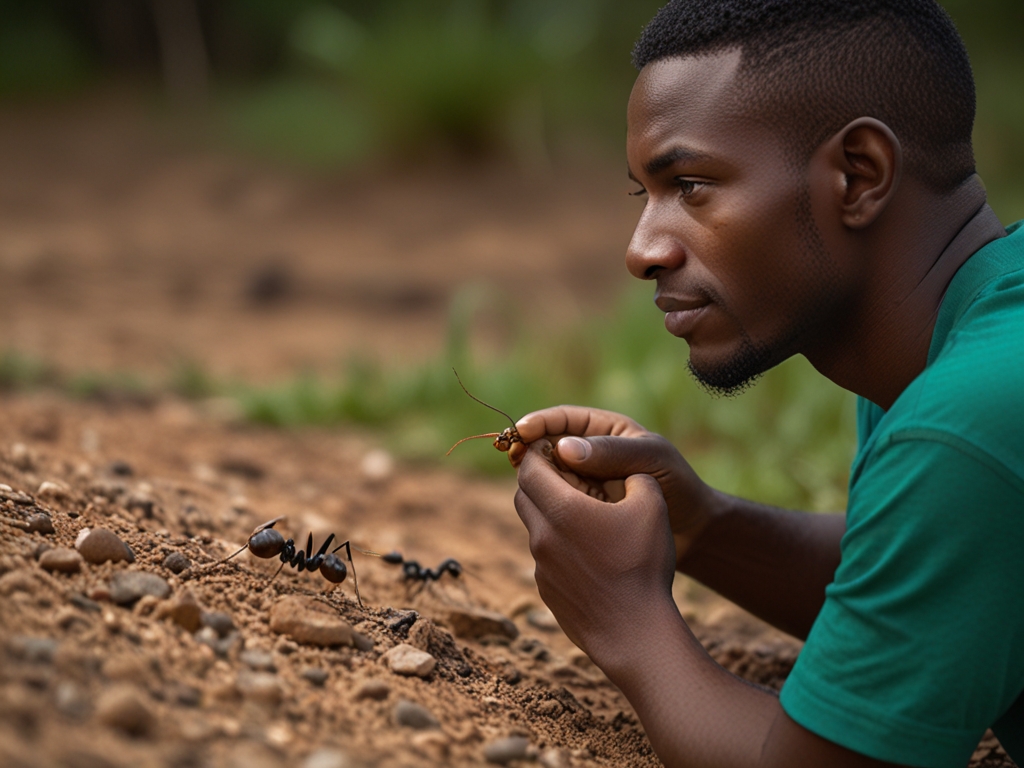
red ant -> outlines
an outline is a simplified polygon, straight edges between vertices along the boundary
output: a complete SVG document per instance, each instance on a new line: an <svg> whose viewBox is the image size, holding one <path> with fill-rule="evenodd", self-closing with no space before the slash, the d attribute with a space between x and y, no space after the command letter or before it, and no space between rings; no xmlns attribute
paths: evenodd
<svg viewBox="0 0 1024 768"><path fill-rule="evenodd" d="M483 401L471 394L462 382L456 370L452 368L463 391L472 399L490 409L501 414L510 421L511 426L498 433L487 433L463 438L454 444L445 455L449 455L457 446L466 441L481 438L495 438L493 444L496 449L502 452L510 452L516 443L523 444L523 441L516 427L515 423L507 413ZM510 454L510 460L515 467L518 463L516 457Z"/></svg>
<svg viewBox="0 0 1024 768"><path fill-rule="evenodd" d="M256 557L267 559L279 556L282 564L267 583L272 582L286 565L295 568L300 572L304 570L312 572L319 570L325 579L334 584L340 584L347 578L347 569L345 563L334 554L344 547L348 561L351 566L357 603L362 607L355 568L351 556L350 542L346 541L330 552L326 551L336 536L332 532L314 555L313 550L313 536L309 534L305 551L296 548L294 540L290 538L286 540L273 526L284 517L279 517L255 527L248 539L246 545L227 557L214 563L209 567L214 567L230 560L247 549Z"/></svg>

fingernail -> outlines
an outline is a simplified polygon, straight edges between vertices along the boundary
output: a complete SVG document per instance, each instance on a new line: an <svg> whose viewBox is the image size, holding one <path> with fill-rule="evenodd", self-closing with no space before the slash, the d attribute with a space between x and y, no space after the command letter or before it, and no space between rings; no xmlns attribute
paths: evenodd
<svg viewBox="0 0 1024 768"><path fill-rule="evenodd" d="M592 447L588 441L574 437L567 437L558 442L558 452L561 457L567 460L575 462L583 461L588 458L592 451Z"/></svg>

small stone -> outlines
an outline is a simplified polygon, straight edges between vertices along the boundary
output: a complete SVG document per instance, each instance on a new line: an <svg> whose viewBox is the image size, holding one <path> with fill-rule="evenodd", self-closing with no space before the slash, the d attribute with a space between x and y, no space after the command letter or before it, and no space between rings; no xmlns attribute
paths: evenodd
<svg viewBox="0 0 1024 768"><path fill-rule="evenodd" d="M48 637L37 637L19 636L11 639L7 645L13 655L24 661L32 663L51 663L59 647L58 641Z"/></svg>
<svg viewBox="0 0 1024 768"><path fill-rule="evenodd" d="M429 758L436 764L443 764L449 755L450 740L441 730L428 730L413 735L410 741L414 749L425 757Z"/></svg>
<svg viewBox="0 0 1024 768"><path fill-rule="evenodd" d="M109 689L101 695L97 704L97 717L101 723L131 736L143 738L151 735L155 729L156 718L145 697L134 686L122 685Z"/></svg>
<svg viewBox="0 0 1024 768"><path fill-rule="evenodd" d="M210 628L215 633L217 637L224 638L235 629L232 617L228 614L223 612L203 612L201 615L201 622L202 626Z"/></svg>
<svg viewBox="0 0 1024 768"><path fill-rule="evenodd" d="M329 673L325 670L319 667L308 667L301 674L302 677L315 686L320 687L324 686L329 677Z"/></svg>
<svg viewBox="0 0 1024 768"><path fill-rule="evenodd" d="M357 650L364 652L370 651L374 648L375 644L374 640L368 636L357 631L353 631L353 644Z"/></svg>
<svg viewBox="0 0 1024 768"><path fill-rule="evenodd" d="M491 742L484 747L484 758L489 762L501 765L506 765L515 760L524 760L530 757L530 743L526 737L518 736L511 736Z"/></svg>
<svg viewBox="0 0 1024 768"><path fill-rule="evenodd" d="M278 704L282 700L283 692L281 683L275 674L264 672L253 672L245 670L238 675L236 684L238 689L246 699L262 704L273 706Z"/></svg>
<svg viewBox="0 0 1024 768"><path fill-rule="evenodd" d="M115 460L107 467L110 474L121 477L131 477L134 473L132 466L127 462L123 460Z"/></svg>
<svg viewBox="0 0 1024 768"><path fill-rule="evenodd" d="M65 716L75 720L82 720L88 715L91 707L87 694L78 685L71 681L64 680L57 684L55 695L55 704L58 711Z"/></svg>
<svg viewBox="0 0 1024 768"><path fill-rule="evenodd" d="M553 632L559 630L560 626L557 621L554 615L549 609L545 607L531 610L527 612L526 619L529 624L534 627L546 631Z"/></svg>
<svg viewBox="0 0 1024 768"><path fill-rule="evenodd" d="M297 643L327 647L354 644L352 627L321 603L313 599L296 596L281 598L270 610L270 627L273 632L286 635Z"/></svg>
<svg viewBox="0 0 1024 768"><path fill-rule="evenodd" d="M188 707L198 707L202 701L202 691L198 688L194 686L183 684L179 684L173 687L171 698L178 704Z"/></svg>
<svg viewBox="0 0 1024 768"><path fill-rule="evenodd" d="M457 637L476 639L487 636L496 636L514 639L520 634L515 624L508 618L498 613L481 609L469 608L455 608L449 612L448 619L454 633Z"/></svg>
<svg viewBox="0 0 1024 768"><path fill-rule="evenodd" d="M301 765L301 768L349 768L352 764L348 756L344 753L338 750L329 748L321 748L308 756Z"/></svg>
<svg viewBox="0 0 1024 768"><path fill-rule="evenodd" d="M38 561L42 556L46 552L53 549L53 546L47 542L44 541L39 543L33 551L33 555L34 559Z"/></svg>
<svg viewBox="0 0 1024 768"><path fill-rule="evenodd" d="M24 471L31 471L34 467L34 461L32 456L26 445L22 443L16 443L11 446L10 456L11 462L18 469Z"/></svg>
<svg viewBox="0 0 1024 768"><path fill-rule="evenodd" d="M567 768L568 762L566 757L562 750L555 748L548 748L539 754L538 761L543 768Z"/></svg>
<svg viewBox="0 0 1024 768"><path fill-rule="evenodd" d="M113 562L126 561L130 563L135 562L135 556L131 549L118 536L106 529L98 528L92 530L78 541L76 541L76 547L84 559L91 564L100 564L106 562Z"/></svg>
<svg viewBox="0 0 1024 768"><path fill-rule="evenodd" d="M37 490L36 495L41 498L55 500L59 501L68 498L69 494L68 489L61 484L51 481L43 481Z"/></svg>
<svg viewBox="0 0 1024 768"><path fill-rule="evenodd" d="M396 705L393 712L394 721L398 725L419 730L439 728L440 724L436 717L426 708L413 702L402 699Z"/></svg>
<svg viewBox="0 0 1024 768"><path fill-rule="evenodd" d="M163 602L156 610L155 615L157 619L169 619L190 633L196 632L201 626L202 611L194 595L190 591L186 590L176 596L176 599Z"/></svg>
<svg viewBox="0 0 1024 768"><path fill-rule="evenodd" d="M24 524L24 530L30 533L37 532L46 535L53 534L55 529L50 515L43 513L37 513L29 516Z"/></svg>
<svg viewBox="0 0 1024 768"><path fill-rule="evenodd" d="M370 700L381 701L387 698L390 693L391 689L389 685L386 681L374 678L363 681L357 688L354 695L355 700Z"/></svg>
<svg viewBox="0 0 1024 768"><path fill-rule="evenodd" d="M255 649L250 649L241 653L239 660L251 669L258 671L269 672L277 672L273 654Z"/></svg>
<svg viewBox="0 0 1024 768"><path fill-rule="evenodd" d="M175 574L180 574L191 566L191 561L186 556L179 552L172 552L162 561L162 567L170 571Z"/></svg>
<svg viewBox="0 0 1024 768"><path fill-rule="evenodd" d="M145 595L152 595L162 600L170 595L171 589L166 580L156 574L139 571L117 572L110 581L110 595L113 602L119 605L131 605Z"/></svg>
<svg viewBox="0 0 1024 768"><path fill-rule="evenodd" d="M394 473L395 468L394 461L390 453L382 449L375 449L368 452L363 458L360 464L360 470L366 480L372 483L381 483L387 481Z"/></svg>
<svg viewBox="0 0 1024 768"><path fill-rule="evenodd" d="M433 656L406 643L402 643L387 651L384 656L392 672L402 675L409 676L427 677L435 669L437 661Z"/></svg>
<svg viewBox="0 0 1024 768"><path fill-rule="evenodd" d="M81 570L83 559L81 555L75 550L64 547L51 549L43 553L39 559L40 567L48 571L72 574L77 573Z"/></svg>

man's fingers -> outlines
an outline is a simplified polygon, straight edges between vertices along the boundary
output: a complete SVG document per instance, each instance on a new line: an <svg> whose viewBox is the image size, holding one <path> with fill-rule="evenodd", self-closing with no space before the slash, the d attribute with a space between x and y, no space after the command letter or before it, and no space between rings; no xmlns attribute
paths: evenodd
<svg viewBox="0 0 1024 768"><path fill-rule="evenodd" d="M643 432L642 427L626 417L613 412L570 405L562 405L527 414L517 422L516 427L525 442L530 443L540 438L564 435L599 435L637 433Z"/></svg>
<svg viewBox="0 0 1024 768"><path fill-rule="evenodd" d="M585 438L577 437L564 437L556 444L557 461L566 468L582 476L597 479L617 479L636 474L648 474L666 470L667 446L661 438L652 435L648 437L628 437L598 436Z"/></svg>

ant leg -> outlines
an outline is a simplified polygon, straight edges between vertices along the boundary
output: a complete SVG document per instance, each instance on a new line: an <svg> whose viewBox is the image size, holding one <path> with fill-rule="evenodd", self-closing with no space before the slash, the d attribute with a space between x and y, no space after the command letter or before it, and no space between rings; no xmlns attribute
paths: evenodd
<svg viewBox="0 0 1024 768"><path fill-rule="evenodd" d="M344 547L346 551L346 556L352 571L354 588L358 603L360 607L363 607L358 587L358 581L355 567L351 555L351 548L349 540L332 550L332 554L338 551Z"/></svg>
<svg viewBox="0 0 1024 768"><path fill-rule="evenodd" d="M230 560L248 548L248 543L232 554L220 560L206 566L207 567L211 568L224 563Z"/></svg>
<svg viewBox="0 0 1024 768"><path fill-rule="evenodd" d="M284 567L286 563L282 562L278 569L274 574L267 582L264 588L269 586L276 578Z"/></svg>
<svg viewBox="0 0 1024 768"><path fill-rule="evenodd" d="M335 537L335 533L331 533L320 547L315 556L319 558L325 555L330 545Z"/></svg>

